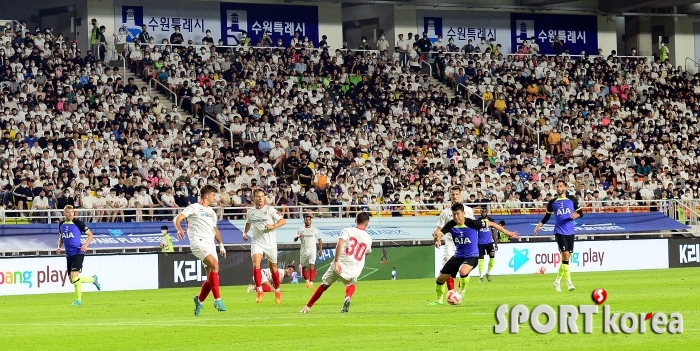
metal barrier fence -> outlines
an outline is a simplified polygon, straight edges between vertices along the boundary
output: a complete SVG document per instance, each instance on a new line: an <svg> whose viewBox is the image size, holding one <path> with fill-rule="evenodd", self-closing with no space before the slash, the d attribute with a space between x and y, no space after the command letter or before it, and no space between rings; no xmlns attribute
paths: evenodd
<svg viewBox="0 0 700 351"><path fill-rule="evenodd" d="M438 216L443 209L449 207L448 203L434 204L396 203L398 204L349 204L309 206L275 206L286 218L300 218L304 213L309 213L316 217L335 217L344 218L353 217L358 211L366 210L376 217L397 217ZM661 212L688 225L696 225L700 219L700 200L688 200L671 199L665 200L633 201L587 201L581 203L584 213L628 213ZM77 217L87 222L99 222L170 221L184 208L142 207L140 208L76 208ZM62 216L60 208L50 210L0 210L0 224L50 223L58 221ZM544 214L546 203L534 202L501 202L499 203L464 203L474 208L485 207L491 215ZM226 219L242 219L248 209L253 205L245 207L228 207L212 206L221 220Z"/></svg>

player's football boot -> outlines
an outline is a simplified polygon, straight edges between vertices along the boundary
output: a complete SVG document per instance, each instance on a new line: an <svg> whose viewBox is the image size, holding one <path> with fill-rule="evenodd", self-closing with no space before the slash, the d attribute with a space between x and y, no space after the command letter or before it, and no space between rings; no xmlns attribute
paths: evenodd
<svg viewBox="0 0 700 351"><path fill-rule="evenodd" d="M222 300L218 299L220 300L215 300L214 305L217 310L221 312L226 311L226 308L222 301Z"/></svg>
<svg viewBox="0 0 700 351"><path fill-rule="evenodd" d="M73 302L72 305L73 306L81 306L82 304L83 303L79 300L77 300Z"/></svg>
<svg viewBox="0 0 700 351"><path fill-rule="evenodd" d="M483 282L484 277L482 275L481 277L480 275L479 280L480 283Z"/></svg>
<svg viewBox="0 0 700 351"><path fill-rule="evenodd" d="M305 307L299 312L305 314L310 312L310 310L311 308L307 306L303 306Z"/></svg>
<svg viewBox="0 0 700 351"><path fill-rule="evenodd" d="M560 283L558 282L554 282L553 285L555 289L556 290L554 291L561 292L561 290Z"/></svg>
<svg viewBox="0 0 700 351"><path fill-rule="evenodd" d="M568 290L570 291L574 291L575 289L575 287L572 282L568 282Z"/></svg>
<svg viewBox="0 0 700 351"><path fill-rule="evenodd" d="M487 273L485 276L488 282L491 282L492 281L491 278L490 274Z"/></svg>
<svg viewBox="0 0 700 351"><path fill-rule="evenodd" d="M438 306L442 306L443 304L443 302L441 301L434 301L429 303L428 302L427 306L432 307Z"/></svg>
<svg viewBox="0 0 700 351"><path fill-rule="evenodd" d="M255 291L255 286L251 284L249 284L247 288L247 293L250 293Z"/></svg>
<svg viewBox="0 0 700 351"><path fill-rule="evenodd" d="M347 313L349 312L349 308L351 303L351 299L348 297L346 297L344 301L343 308L342 306L341 313Z"/></svg>
<svg viewBox="0 0 700 351"><path fill-rule="evenodd" d="M94 281L93 282L94 285L97 289L99 291L101 290L101 286L98 281L98 277L99 276L95 275L93 277Z"/></svg>
<svg viewBox="0 0 700 351"><path fill-rule="evenodd" d="M313 287L313 282L309 281L307 281L306 284L306 288L312 289Z"/></svg>
<svg viewBox="0 0 700 351"><path fill-rule="evenodd" d="M275 300L276 304L280 304L282 303L282 299L281 292L279 291L275 291Z"/></svg>
<svg viewBox="0 0 700 351"><path fill-rule="evenodd" d="M263 299L264 295L264 292L262 291L258 291L257 294L256 299L256 303L261 303Z"/></svg>
<svg viewBox="0 0 700 351"><path fill-rule="evenodd" d="M198 296L194 296L194 301L195 305L194 314L195 316L199 316L203 308L203 304L200 303Z"/></svg>

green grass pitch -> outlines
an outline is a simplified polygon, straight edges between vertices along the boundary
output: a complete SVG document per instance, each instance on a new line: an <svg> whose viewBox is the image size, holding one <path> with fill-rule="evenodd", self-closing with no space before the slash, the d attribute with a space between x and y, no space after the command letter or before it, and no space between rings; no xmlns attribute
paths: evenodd
<svg viewBox="0 0 700 351"><path fill-rule="evenodd" d="M254 294L246 294L245 287L222 287L222 296L228 308L228 312L216 312L210 296L200 317L193 316L192 298L199 290L194 288L120 292L86 292L83 297L84 306L70 307L74 294L6 296L0 298L0 350L7 350L276 350L528 350L693 350L700 346L700 269L686 268L628 272L572 273L577 291L556 293L551 284L555 275L526 275L494 277L493 283L480 282L472 275L466 300L459 306L425 307L434 296L434 281L430 279L359 281L349 315L339 313L344 293L343 285L338 284L329 289L308 315L298 313L313 292L300 284L283 284L283 305L275 305L273 295L268 293L262 304L256 304ZM521 326L521 333L493 335L494 312L498 305L523 303L531 307L538 304L591 304L591 292L596 288L605 288L609 294L606 304L610 304L615 312L681 312L684 317L684 334L654 335L648 327L646 334L606 335L602 333L602 315L594 316L594 334L561 335L555 334L537 335L526 325Z"/></svg>

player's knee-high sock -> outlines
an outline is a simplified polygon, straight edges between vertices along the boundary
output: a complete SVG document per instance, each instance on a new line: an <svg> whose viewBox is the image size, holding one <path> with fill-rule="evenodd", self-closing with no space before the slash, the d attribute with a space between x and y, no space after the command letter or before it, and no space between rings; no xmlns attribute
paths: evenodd
<svg viewBox="0 0 700 351"><path fill-rule="evenodd" d="M566 278L568 283L571 283L571 277L569 261L563 261L562 267L563 271L563 277L565 277Z"/></svg>
<svg viewBox="0 0 700 351"><path fill-rule="evenodd" d="M328 288L324 285L320 285L314 292L307 304L309 308L313 306L315 303L322 295L327 289Z"/></svg>
<svg viewBox="0 0 700 351"><path fill-rule="evenodd" d="M305 267L303 267L302 271L303 277L305 280L306 281L310 280L309 279L309 270Z"/></svg>
<svg viewBox="0 0 700 351"><path fill-rule="evenodd" d="M274 270L276 271L272 272L273 284L273 288L274 286L275 290L278 290L280 286L280 281L279 270Z"/></svg>
<svg viewBox="0 0 700 351"><path fill-rule="evenodd" d="M200 303L205 301L205 300L208 296L211 290L211 285L209 277L202 285L201 288L199 296L199 301Z"/></svg>
<svg viewBox="0 0 700 351"><path fill-rule="evenodd" d="M484 259L482 258L481 257L478 261L478 265L479 275L480 277L483 276L483 271Z"/></svg>
<svg viewBox="0 0 700 351"><path fill-rule="evenodd" d="M446 292L446 288L445 283L442 283L436 282L436 290L437 302L438 302L442 303Z"/></svg>
<svg viewBox="0 0 700 351"><path fill-rule="evenodd" d="M558 273L556 278L555 283L559 283L564 273L563 268L563 264L561 264L559 268Z"/></svg>
<svg viewBox="0 0 700 351"><path fill-rule="evenodd" d="M262 281L262 273L260 268L256 268L258 269L254 269L253 273L254 277L255 287L256 285L256 291L261 291Z"/></svg>
<svg viewBox="0 0 700 351"><path fill-rule="evenodd" d="M93 276L79 276L79 277L81 284L92 283L94 283L94 279Z"/></svg>
<svg viewBox="0 0 700 351"><path fill-rule="evenodd" d="M490 257L488 265L488 269L487 274L490 274L495 264L495 257Z"/></svg>
<svg viewBox="0 0 700 351"><path fill-rule="evenodd" d="M454 278L450 277L447 281L447 290L454 290Z"/></svg>
<svg viewBox="0 0 700 351"><path fill-rule="evenodd" d="M354 293L356 288L354 284L353 284L346 286L346 298L352 298L352 297Z"/></svg>
<svg viewBox="0 0 700 351"><path fill-rule="evenodd" d="M76 300L81 301L82 293L82 286L81 288L82 283L80 279L80 277L77 277L71 281L74 286L76 298Z"/></svg>
<svg viewBox="0 0 700 351"><path fill-rule="evenodd" d="M211 291L215 299L220 299L220 293L219 276L218 272L211 271L208 276L208 281L210 281L210 285Z"/></svg>
<svg viewBox="0 0 700 351"><path fill-rule="evenodd" d="M310 274L309 277L311 282L314 282L316 273L315 268L311 268L310 270Z"/></svg>
<svg viewBox="0 0 700 351"><path fill-rule="evenodd" d="M463 276L460 275L460 289L461 291L465 291L470 279L469 275Z"/></svg>
<svg viewBox="0 0 700 351"><path fill-rule="evenodd" d="M262 288L263 292L272 292L273 290L271 286L267 285L263 285Z"/></svg>

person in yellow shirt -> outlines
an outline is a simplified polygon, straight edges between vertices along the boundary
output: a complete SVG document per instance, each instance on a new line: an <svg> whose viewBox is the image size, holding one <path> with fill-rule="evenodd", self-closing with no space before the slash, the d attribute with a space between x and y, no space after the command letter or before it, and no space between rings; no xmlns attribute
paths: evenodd
<svg viewBox="0 0 700 351"><path fill-rule="evenodd" d="M512 125L511 116L505 113L506 107L507 107L504 95L499 93L498 99L496 99L493 105L493 114L495 118L499 119L504 126L507 125L509 126Z"/></svg>
<svg viewBox="0 0 700 351"><path fill-rule="evenodd" d="M561 135L556 128L550 132L548 136L548 140L550 148L550 153L553 155L558 155L561 151ZM556 154L555 152L556 149Z"/></svg>

